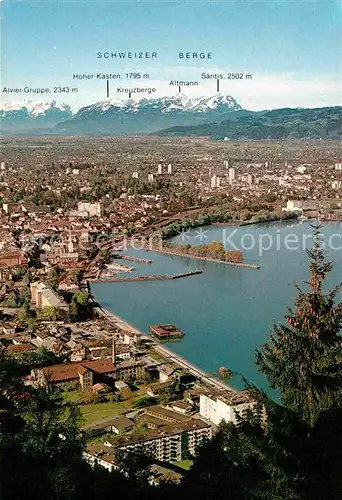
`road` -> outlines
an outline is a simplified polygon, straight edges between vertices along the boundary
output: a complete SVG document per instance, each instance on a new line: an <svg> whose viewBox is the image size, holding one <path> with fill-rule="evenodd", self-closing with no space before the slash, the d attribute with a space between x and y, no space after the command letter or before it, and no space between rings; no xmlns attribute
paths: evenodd
<svg viewBox="0 0 342 500"><path fill-rule="evenodd" d="M172 351L156 342L152 347L154 350L162 355L172 362L174 362L181 366L194 375L200 380L212 386L221 390L230 390L234 392L238 392L237 390L230 386L210 376L204 371Z"/></svg>

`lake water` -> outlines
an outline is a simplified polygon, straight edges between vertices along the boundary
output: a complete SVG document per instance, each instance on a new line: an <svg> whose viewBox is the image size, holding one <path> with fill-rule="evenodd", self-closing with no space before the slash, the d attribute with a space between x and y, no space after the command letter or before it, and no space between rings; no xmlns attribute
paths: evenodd
<svg viewBox="0 0 342 500"><path fill-rule="evenodd" d="M172 349L208 372L213 373L222 365L232 370L234 374L231 384L239 389L243 387L242 375L251 382L263 388L267 387L266 381L254 365L255 349L264 343L273 324L282 320L286 308L293 305L296 294L295 283L305 286L304 282L308 277L308 258L303 248L312 244L312 230L309 223L290 223L263 224L241 227L213 226L199 229L179 236L176 241L194 244L216 241L224 241L227 248L244 247L245 263L260 264L261 270L234 267L227 265L156 253L131 250L124 253L152 259L153 265L131 263L139 275L166 274L175 274L202 268L203 274L177 280L112 283L93 283L92 288L101 305L117 314L144 332L148 332L150 325L156 323L173 323L185 331L185 336L182 341L169 344ZM330 286L342 279L342 223L332 223L324 226L322 230L327 248L327 258L334 262L334 268L328 280Z"/></svg>

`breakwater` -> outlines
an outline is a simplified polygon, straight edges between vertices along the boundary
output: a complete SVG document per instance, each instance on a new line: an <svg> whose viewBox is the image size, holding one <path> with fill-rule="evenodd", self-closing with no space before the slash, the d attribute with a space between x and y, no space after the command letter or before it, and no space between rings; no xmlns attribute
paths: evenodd
<svg viewBox="0 0 342 500"><path fill-rule="evenodd" d="M151 264L154 262L151 260L138 257L129 256L123 255L120 256L118 256L117 259L128 261L137 262L135 263Z"/></svg>
<svg viewBox="0 0 342 500"><path fill-rule="evenodd" d="M167 280L171 280L183 278L195 275L202 274L203 270L197 270L195 271L191 271L184 273L173 275L163 275L141 276L124 277L118 276L114 276L106 277L95 279L88 279L89 282L104 283L119 282L137 282L148 281Z"/></svg>
<svg viewBox="0 0 342 500"><path fill-rule="evenodd" d="M199 256L187 254L181 252L163 248L164 249L152 249L154 252L177 256L190 258L191 259L196 259L211 262L217 263L224 264L236 267L240 267L254 269L260 269L260 265L249 264L244 262L240 263L222 260L214 258L203 256ZM150 249L146 249L147 252Z"/></svg>

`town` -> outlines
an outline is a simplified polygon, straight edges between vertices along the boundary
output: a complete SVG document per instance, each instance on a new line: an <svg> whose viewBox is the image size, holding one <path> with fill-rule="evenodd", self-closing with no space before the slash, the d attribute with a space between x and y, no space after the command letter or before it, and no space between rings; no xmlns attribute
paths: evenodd
<svg viewBox="0 0 342 500"><path fill-rule="evenodd" d="M82 431L87 441L83 457L88 463L101 465L108 470L118 469L116 457L119 452L145 449L156 460L150 477L153 484L161 477L179 481L185 469L189 468L199 446L214 435L221 421L234 423L254 406L255 402L247 390L240 391L229 386L230 367L217 367L217 373L209 375L169 350L162 341L178 329L173 325L151 325L152 336L135 328L101 307L93 296L90 283L101 278L119 279L122 272L128 273L134 271L134 258L121 254L123 240L130 236L138 239L159 236L164 242L183 228L216 223L242 224L298 217L304 219L319 216L322 220L339 221L342 217L342 166L340 145L329 141L267 142L249 142L213 141L206 138L171 139L152 137L106 138L41 137L28 139L14 137L4 139L1 149L0 184L1 207L0 276L1 351L19 362L24 368L24 387L42 387L61 392L65 401L77 404L83 417ZM213 245L208 257L227 258L223 248ZM242 255L235 255L235 262L241 263ZM140 259L146 266L153 261Z"/></svg>

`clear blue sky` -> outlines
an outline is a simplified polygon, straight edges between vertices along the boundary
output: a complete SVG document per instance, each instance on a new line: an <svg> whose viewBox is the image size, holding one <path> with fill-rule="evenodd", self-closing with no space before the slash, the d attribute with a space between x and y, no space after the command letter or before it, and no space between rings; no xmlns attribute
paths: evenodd
<svg viewBox="0 0 342 500"><path fill-rule="evenodd" d="M124 73L128 70L142 70L150 73L150 80L164 89L160 82L175 79L198 79L202 71L235 71L253 73L253 81L229 88L221 88L225 91L235 90L251 102L253 91L261 93L261 83L267 81L270 89L285 82L294 80L294 91L303 92L306 81L318 106L326 104L327 95L338 104L339 91L331 86L341 81L342 39L341 25L342 13L341 2L274 1L258 2L157 1L153 2L113 1L23 1L3 0L1 4L2 16L2 87L67 85L79 87L80 93L67 99L97 98L102 96L105 82L74 82L72 73L115 72ZM105 51L158 51L158 59L151 61L131 61L97 60L96 52ZM213 52L212 61L182 61L177 58L178 51L196 51ZM263 107L268 106L265 94Z"/></svg>

